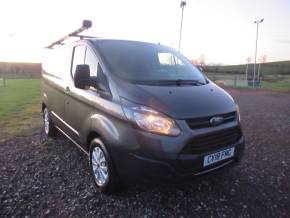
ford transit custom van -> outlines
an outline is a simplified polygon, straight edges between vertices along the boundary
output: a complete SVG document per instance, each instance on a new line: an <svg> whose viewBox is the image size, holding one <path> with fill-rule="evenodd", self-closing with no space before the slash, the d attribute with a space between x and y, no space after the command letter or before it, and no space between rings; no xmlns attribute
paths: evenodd
<svg viewBox="0 0 290 218"><path fill-rule="evenodd" d="M243 153L245 142L240 123L240 116L238 106L232 97L224 90L212 82L202 73L185 57L175 49L158 44L134 41L89 38L85 38L68 45L62 45L48 51L48 55L43 64L43 101L42 106L45 135L54 137L58 131L67 137L89 157L90 169L96 186L104 193L114 192L122 182L137 179L156 181L180 181L212 171L240 160Z"/></svg>

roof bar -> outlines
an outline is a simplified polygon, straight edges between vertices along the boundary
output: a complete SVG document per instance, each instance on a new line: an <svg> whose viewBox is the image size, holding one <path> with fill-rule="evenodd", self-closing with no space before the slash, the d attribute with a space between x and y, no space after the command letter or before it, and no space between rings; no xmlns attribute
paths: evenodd
<svg viewBox="0 0 290 218"><path fill-rule="evenodd" d="M80 37L81 39L83 38L87 38L86 36L78 35L80 33L92 27L92 21L88 20L83 20L82 25L82 27L81 27L67 35L58 40L54 42L45 48L49 48L51 49L56 45L63 45L63 42L71 37Z"/></svg>

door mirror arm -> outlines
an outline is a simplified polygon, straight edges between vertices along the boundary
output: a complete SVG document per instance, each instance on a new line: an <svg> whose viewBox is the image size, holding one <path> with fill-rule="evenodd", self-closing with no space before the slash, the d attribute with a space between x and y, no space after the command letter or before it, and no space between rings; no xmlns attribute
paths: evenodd
<svg viewBox="0 0 290 218"><path fill-rule="evenodd" d="M93 75L90 79L90 86L91 86L98 90L99 93L104 96L111 96L111 93L107 86L108 85L106 85L101 81L100 81L98 77L94 76Z"/></svg>

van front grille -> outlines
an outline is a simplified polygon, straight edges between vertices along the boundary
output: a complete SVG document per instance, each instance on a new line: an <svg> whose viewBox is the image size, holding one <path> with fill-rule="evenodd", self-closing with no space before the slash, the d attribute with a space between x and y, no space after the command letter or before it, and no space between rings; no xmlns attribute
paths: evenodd
<svg viewBox="0 0 290 218"><path fill-rule="evenodd" d="M227 146L230 146L237 142L241 137L242 135L241 131L239 127L234 127L236 128L232 128L216 132L214 132L195 137L191 140L188 143L183 150L182 153L187 153L187 154L207 152L208 151L220 148Z"/></svg>
<svg viewBox="0 0 290 218"><path fill-rule="evenodd" d="M231 112L229 113L228 113L212 116L198 118L194 118L188 119L186 121L190 128L192 129L205 128L212 127L211 122L210 124L210 119L218 116L223 118L223 123L227 123L236 120L237 117L236 112Z"/></svg>

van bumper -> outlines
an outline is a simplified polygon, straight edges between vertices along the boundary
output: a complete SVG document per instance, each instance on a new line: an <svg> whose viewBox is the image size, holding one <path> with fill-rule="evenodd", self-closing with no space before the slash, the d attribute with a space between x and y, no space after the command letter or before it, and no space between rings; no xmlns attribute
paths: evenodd
<svg viewBox="0 0 290 218"><path fill-rule="evenodd" d="M195 154L170 154L163 153L162 156L157 158L143 155L137 152L121 152L122 154L119 153L117 160L117 169L122 179L127 182L137 181L135 180L148 181L173 182L180 182L223 168L223 167L232 165L238 162L242 157L244 152L245 144L245 139L243 135L238 141L230 146L221 147L217 149L205 151L206 152ZM204 156L229 148L230 147L235 147L235 152L233 157L216 163L206 167L203 167L203 162Z"/></svg>

